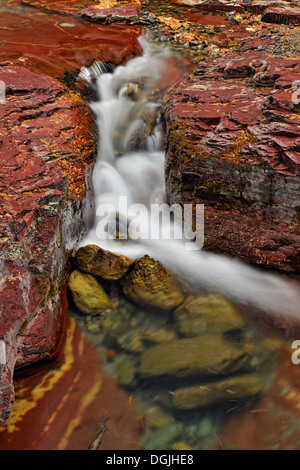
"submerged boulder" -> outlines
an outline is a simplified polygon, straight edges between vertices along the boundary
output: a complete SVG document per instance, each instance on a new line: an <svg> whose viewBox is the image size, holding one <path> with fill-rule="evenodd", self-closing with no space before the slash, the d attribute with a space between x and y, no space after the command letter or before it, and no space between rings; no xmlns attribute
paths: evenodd
<svg viewBox="0 0 300 470"><path fill-rule="evenodd" d="M133 264L132 268L124 278L123 286L123 290L126 296L135 303L143 305L144 304L163 309L172 309L178 306L185 300L180 286L176 279L165 269L159 261L156 261L147 255L136 260Z"/></svg>
<svg viewBox="0 0 300 470"><path fill-rule="evenodd" d="M132 263L130 259L122 255L119 255L104 249L95 245L86 245L75 251L75 262L79 269L95 276L99 276L107 280L116 280L121 278L128 270Z"/></svg>
<svg viewBox="0 0 300 470"><path fill-rule="evenodd" d="M213 404L234 401L235 403L239 400L255 396L263 392L266 387L266 380L260 375L254 373L252 374L244 374L223 380L219 381L175 390L172 395L172 403L175 409L188 410L199 407L212 405Z"/></svg>
<svg viewBox="0 0 300 470"><path fill-rule="evenodd" d="M256 349L254 344L250 342L246 344L235 344L227 340L220 335L208 333L191 338L178 339L149 348L142 353L139 372L142 377L156 377L166 375L172 375L180 377L192 376L198 374L207 376L212 375L233 373L244 370L251 369L256 360Z"/></svg>
<svg viewBox="0 0 300 470"><path fill-rule="evenodd" d="M111 301L98 281L92 276L75 269L70 275L68 282L68 286L72 294L75 305L82 313L89 315L96 315L107 309L112 307Z"/></svg>
<svg viewBox="0 0 300 470"><path fill-rule="evenodd" d="M212 294L208 295L190 295L185 301L175 312L175 317L178 331L187 336L195 336L206 332L223 333L230 330L243 328L246 324L246 320L236 307L228 300L224 297L218 294Z"/></svg>

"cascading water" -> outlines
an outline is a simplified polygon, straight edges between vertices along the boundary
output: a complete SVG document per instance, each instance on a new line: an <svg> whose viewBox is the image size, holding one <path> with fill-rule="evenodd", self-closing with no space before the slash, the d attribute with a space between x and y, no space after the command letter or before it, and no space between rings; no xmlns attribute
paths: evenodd
<svg viewBox="0 0 300 470"><path fill-rule="evenodd" d="M143 39L144 55L116 68L113 73L104 72L102 67L95 67L89 72L86 68L80 76L90 82L97 76L96 82L100 100L90 105L97 117L99 132L99 153L93 174L96 214L94 226L79 245L95 244L114 252L126 255L134 259L146 253L162 262L167 268L177 274L186 288L192 291L218 292L240 304L249 305L278 317L300 319L300 291L291 283L271 274L267 274L233 259L199 250L186 250L183 240L145 238L137 241L102 237L98 229L104 214L98 208L113 207L118 216L120 233L127 231L126 223L122 227L122 218L128 221L128 214L123 213L119 203L121 197L126 197L127 205L143 204L149 208L153 203L161 203L165 202L164 179L164 154L161 150L161 128L159 120L159 104L148 98L165 72L167 51L151 54L148 44ZM139 222L148 224L147 215ZM159 229L164 233L164 226Z"/></svg>

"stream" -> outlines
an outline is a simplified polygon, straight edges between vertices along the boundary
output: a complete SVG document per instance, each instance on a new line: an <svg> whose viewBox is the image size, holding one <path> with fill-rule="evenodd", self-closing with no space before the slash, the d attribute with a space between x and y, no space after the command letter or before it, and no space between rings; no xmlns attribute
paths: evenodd
<svg viewBox="0 0 300 470"><path fill-rule="evenodd" d="M159 92L159 84L166 72L171 54L168 50L155 47L142 36L143 55L128 62L126 66L117 67L113 72L106 70L104 64L96 64L90 69L83 68L80 77L88 82L98 92L99 100L90 104L97 118L99 134L99 152L93 175L96 215L93 227L78 247L83 247L92 244L132 259L138 259L146 254L159 261L178 279L187 294L221 295L238 305L247 318L243 328L228 332L232 342L242 349L254 344L253 356L246 368L235 373L231 368L225 374L238 398L226 401L224 390L221 399L196 399L198 387L211 387L213 397L215 384L223 384L217 371L209 377L199 374L198 369L178 356L182 347L191 348L190 356L201 354L194 347L193 338L184 340L172 313L164 314L159 310L129 303L118 287L105 286L117 298L116 307L99 318L91 317L88 321L75 311L75 317L107 362L105 369L120 385L134 394L137 410L145 419L145 431L142 437L142 448L150 450L163 450L206 449L223 446L219 439L230 415L243 410L244 416L255 412L255 404L258 399L256 392L241 393L236 381L242 380L242 388L248 388L247 381L259 376L263 381L263 396L272 396L277 386L276 379L279 368L280 351L287 351L292 346L285 329L289 323L297 322L299 318L300 293L296 286L280 277L249 266L237 260L202 250L203 238L198 239L192 229L183 233L179 220L166 217L159 219L153 217L153 208L163 207L166 202L164 183L164 140L160 113L162 96ZM285 333L268 329L271 322L278 323ZM151 356L149 370L141 372L146 357ZM187 372L176 369L176 361L184 361ZM216 336L216 358L219 343ZM161 361L167 364L159 366L156 361ZM193 337L198 332L186 334ZM271 398L268 407L274 404ZM206 235L204 226L201 234ZM176 397L170 401L170 394Z"/></svg>
<svg viewBox="0 0 300 470"><path fill-rule="evenodd" d="M203 237L197 237L191 227L189 231L181 230L178 219L172 224L171 218L164 218L160 221L151 216L151 209L166 203L164 183L164 157L160 116L160 103L147 98L156 89L166 70L169 53L167 49L152 48L143 36L140 40L145 54L128 62L126 66L117 67L113 73L106 72L102 65L89 70L85 68L81 71L81 77L90 82L94 81L100 97L99 101L91 104L92 109L97 117L99 136L99 152L93 175L96 214L94 226L78 246L92 244L99 245L103 248L136 259L146 253L162 262L164 266L176 273L189 291L217 292L230 298L241 305L250 306L275 316L299 320L300 293L298 288L278 276L267 274L236 260L206 252L202 248L206 227L202 227ZM131 230L131 234L125 237L115 236L117 224L119 232L124 233ZM183 237L196 238L195 243ZM130 146L136 145L137 149L130 151ZM152 126L151 130L147 133L147 125Z"/></svg>
<svg viewBox="0 0 300 470"><path fill-rule="evenodd" d="M164 171L165 145L162 104L169 87L184 74L180 58L165 46L158 46L145 35L139 38L144 54L112 69L107 63L95 61L92 67L82 67L77 81L86 81L97 99L89 104L96 118L98 130L98 154L93 173L95 219L92 227L78 245L79 249L93 244L134 261L143 260L143 269L153 270L160 282L182 290L184 299L171 309L135 301L124 294L122 280L100 280L112 306L97 315L81 313L69 291L69 316L63 348L56 361L15 375L16 400L11 416L0 430L0 449L86 449L93 442L101 425L106 424L99 450L172 450L177 451L223 449L299 449L300 429L299 393L300 375L298 356L294 352L299 345L293 345L299 329L300 292L297 284L279 275L252 267L234 258L215 254L204 250L205 228L203 224L203 206L197 207L197 231L191 226L192 208L173 207L171 212L166 200ZM197 314L200 309L214 320L197 320ZM159 278L164 266L171 277Z"/></svg>

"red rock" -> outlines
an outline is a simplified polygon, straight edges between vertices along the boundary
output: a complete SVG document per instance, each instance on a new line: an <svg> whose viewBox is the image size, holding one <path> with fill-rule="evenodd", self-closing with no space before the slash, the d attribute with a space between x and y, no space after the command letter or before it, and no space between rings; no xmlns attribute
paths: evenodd
<svg viewBox="0 0 300 470"><path fill-rule="evenodd" d="M92 6L87 8L83 9L80 14L84 17L93 21L99 21L97 22L106 21L138 21L139 17L139 9L136 5L131 4L112 8L97 8Z"/></svg>
<svg viewBox="0 0 300 470"><path fill-rule="evenodd" d="M72 15L86 18L92 21L100 21L98 22L107 21L107 22L114 21L137 21L139 17L139 9L137 5L134 1L124 5L124 3L107 8L102 6L101 1L95 4L95 1L87 0L84 5L78 0L68 0L64 2L57 0L50 3L44 0L22 0L23 4L37 7L47 11L51 11L61 13L67 15Z"/></svg>
<svg viewBox="0 0 300 470"><path fill-rule="evenodd" d="M293 24L300 25L300 12L299 8L298 8L294 10L290 9L286 10L287 9L273 8L267 8L263 13L261 20L261 21L269 23L284 24Z"/></svg>
<svg viewBox="0 0 300 470"><path fill-rule="evenodd" d="M1 12L0 21L1 40L6 43L2 55L2 63L7 62L29 67L57 78L63 77L67 73L77 73L82 66L90 66L94 60L98 60L120 64L141 53L141 47L137 39L141 33L141 29L135 25L123 25L119 24L103 25L87 22L75 17L67 17L57 14L47 14L30 8L21 13L15 13ZM30 41L23 41L26 35L30 35ZM61 26L65 24L70 26Z"/></svg>
<svg viewBox="0 0 300 470"><path fill-rule="evenodd" d="M10 382L10 402L13 395L12 377L15 364L22 366L51 355L55 350L59 341L63 309L59 300L67 258L67 251L77 239L91 217L91 202L85 181L91 173L96 147L96 135L93 121L86 105L80 97L66 88L56 80L17 66L5 66L0 69L0 78L6 85L6 104L1 105L1 142L6 151L1 153L1 239L1 254L0 258L2 278L0 301L1 318L0 337L6 342L8 363L3 372L4 381ZM72 180L68 181L68 175L80 161L79 170L77 174L77 185L80 181L80 191L72 188ZM0 407L0 422L6 418L12 405L3 398ZM85 223L81 218L84 213L86 217ZM60 159L64 160L63 166Z"/></svg>
<svg viewBox="0 0 300 470"><path fill-rule="evenodd" d="M279 60L266 57L249 56L215 59L200 63L192 75L184 79L169 93L164 110L164 126L167 137L166 176L167 195L170 203L205 203L205 248L217 252L238 256L245 261L290 272L299 272L300 232L298 209L300 201L300 165L299 103L293 102L294 88L285 89L279 88L287 76L300 80L300 67L296 59Z"/></svg>
<svg viewBox="0 0 300 470"><path fill-rule="evenodd" d="M0 388L6 390L0 401L0 423L6 419L10 411L13 399L12 375L15 367L21 367L53 355L60 343L66 304L66 293L64 289L64 276L69 250L87 226L92 217L92 201L87 189L93 165L97 140L94 121L86 104L79 96L69 90L57 80L18 66L1 66L0 79L6 84L6 103L1 105L1 152L0 206L1 236L0 270L2 275L0 291L0 310L1 314L0 337L6 344L8 362L2 369ZM73 167L77 168L76 183L69 176Z"/></svg>
<svg viewBox="0 0 300 470"><path fill-rule="evenodd" d="M291 0L251 0L250 2L246 2L243 0L176 0L171 0L171 3L177 5L198 8L205 11L232 11L241 12L248 11L254 14L261 14L266 8L273 7L289 8L298 6L297 1Z"/></svg>

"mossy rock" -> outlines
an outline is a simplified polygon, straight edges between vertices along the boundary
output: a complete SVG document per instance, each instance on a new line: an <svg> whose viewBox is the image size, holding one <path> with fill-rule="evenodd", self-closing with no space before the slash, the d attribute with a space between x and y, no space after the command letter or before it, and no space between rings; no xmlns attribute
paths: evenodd
<svg viewBox="0 0 300 470"><path fill-rule="evenodd" d="M181 306L175 310L175 315L176 323L178 332L186 336L195 336L205 332L224 333L236 329L242 329L246 324L246 320L240 312L231 302L221 295L217 294L211 294L207 295L190 295Z"/></svg>
<svg viewBox="0 0 300 470"><path fill-rule="evenodd" d="M125 295L132 301L140 305L147 305L168 310L178 307L185 300L180 286L176 279L164 268L160 262L150 258L147 254L145 256L136 260L133 264L132 268L125 277L123 283L123 290Z"/></svg>
<svg viewBox="0 0 300 470"><path fill-rule="evenodd" d="M89 315L95 315L99 314L103 311L112 307L111 301L97 280L92 276L75 269L70 275L68 282L68 286L72 294L73 299L76 306L82 313Z"/></svg>
<svg viewBox="0 0 300 470"><path fill-rule="evenodd" d="M83 271L107 280L118 280L127 272L132 262L130 259L122 255L119 255L101 248L96 245L87 245L80 248L75 252L75 261L78 268Z"/></svg>

